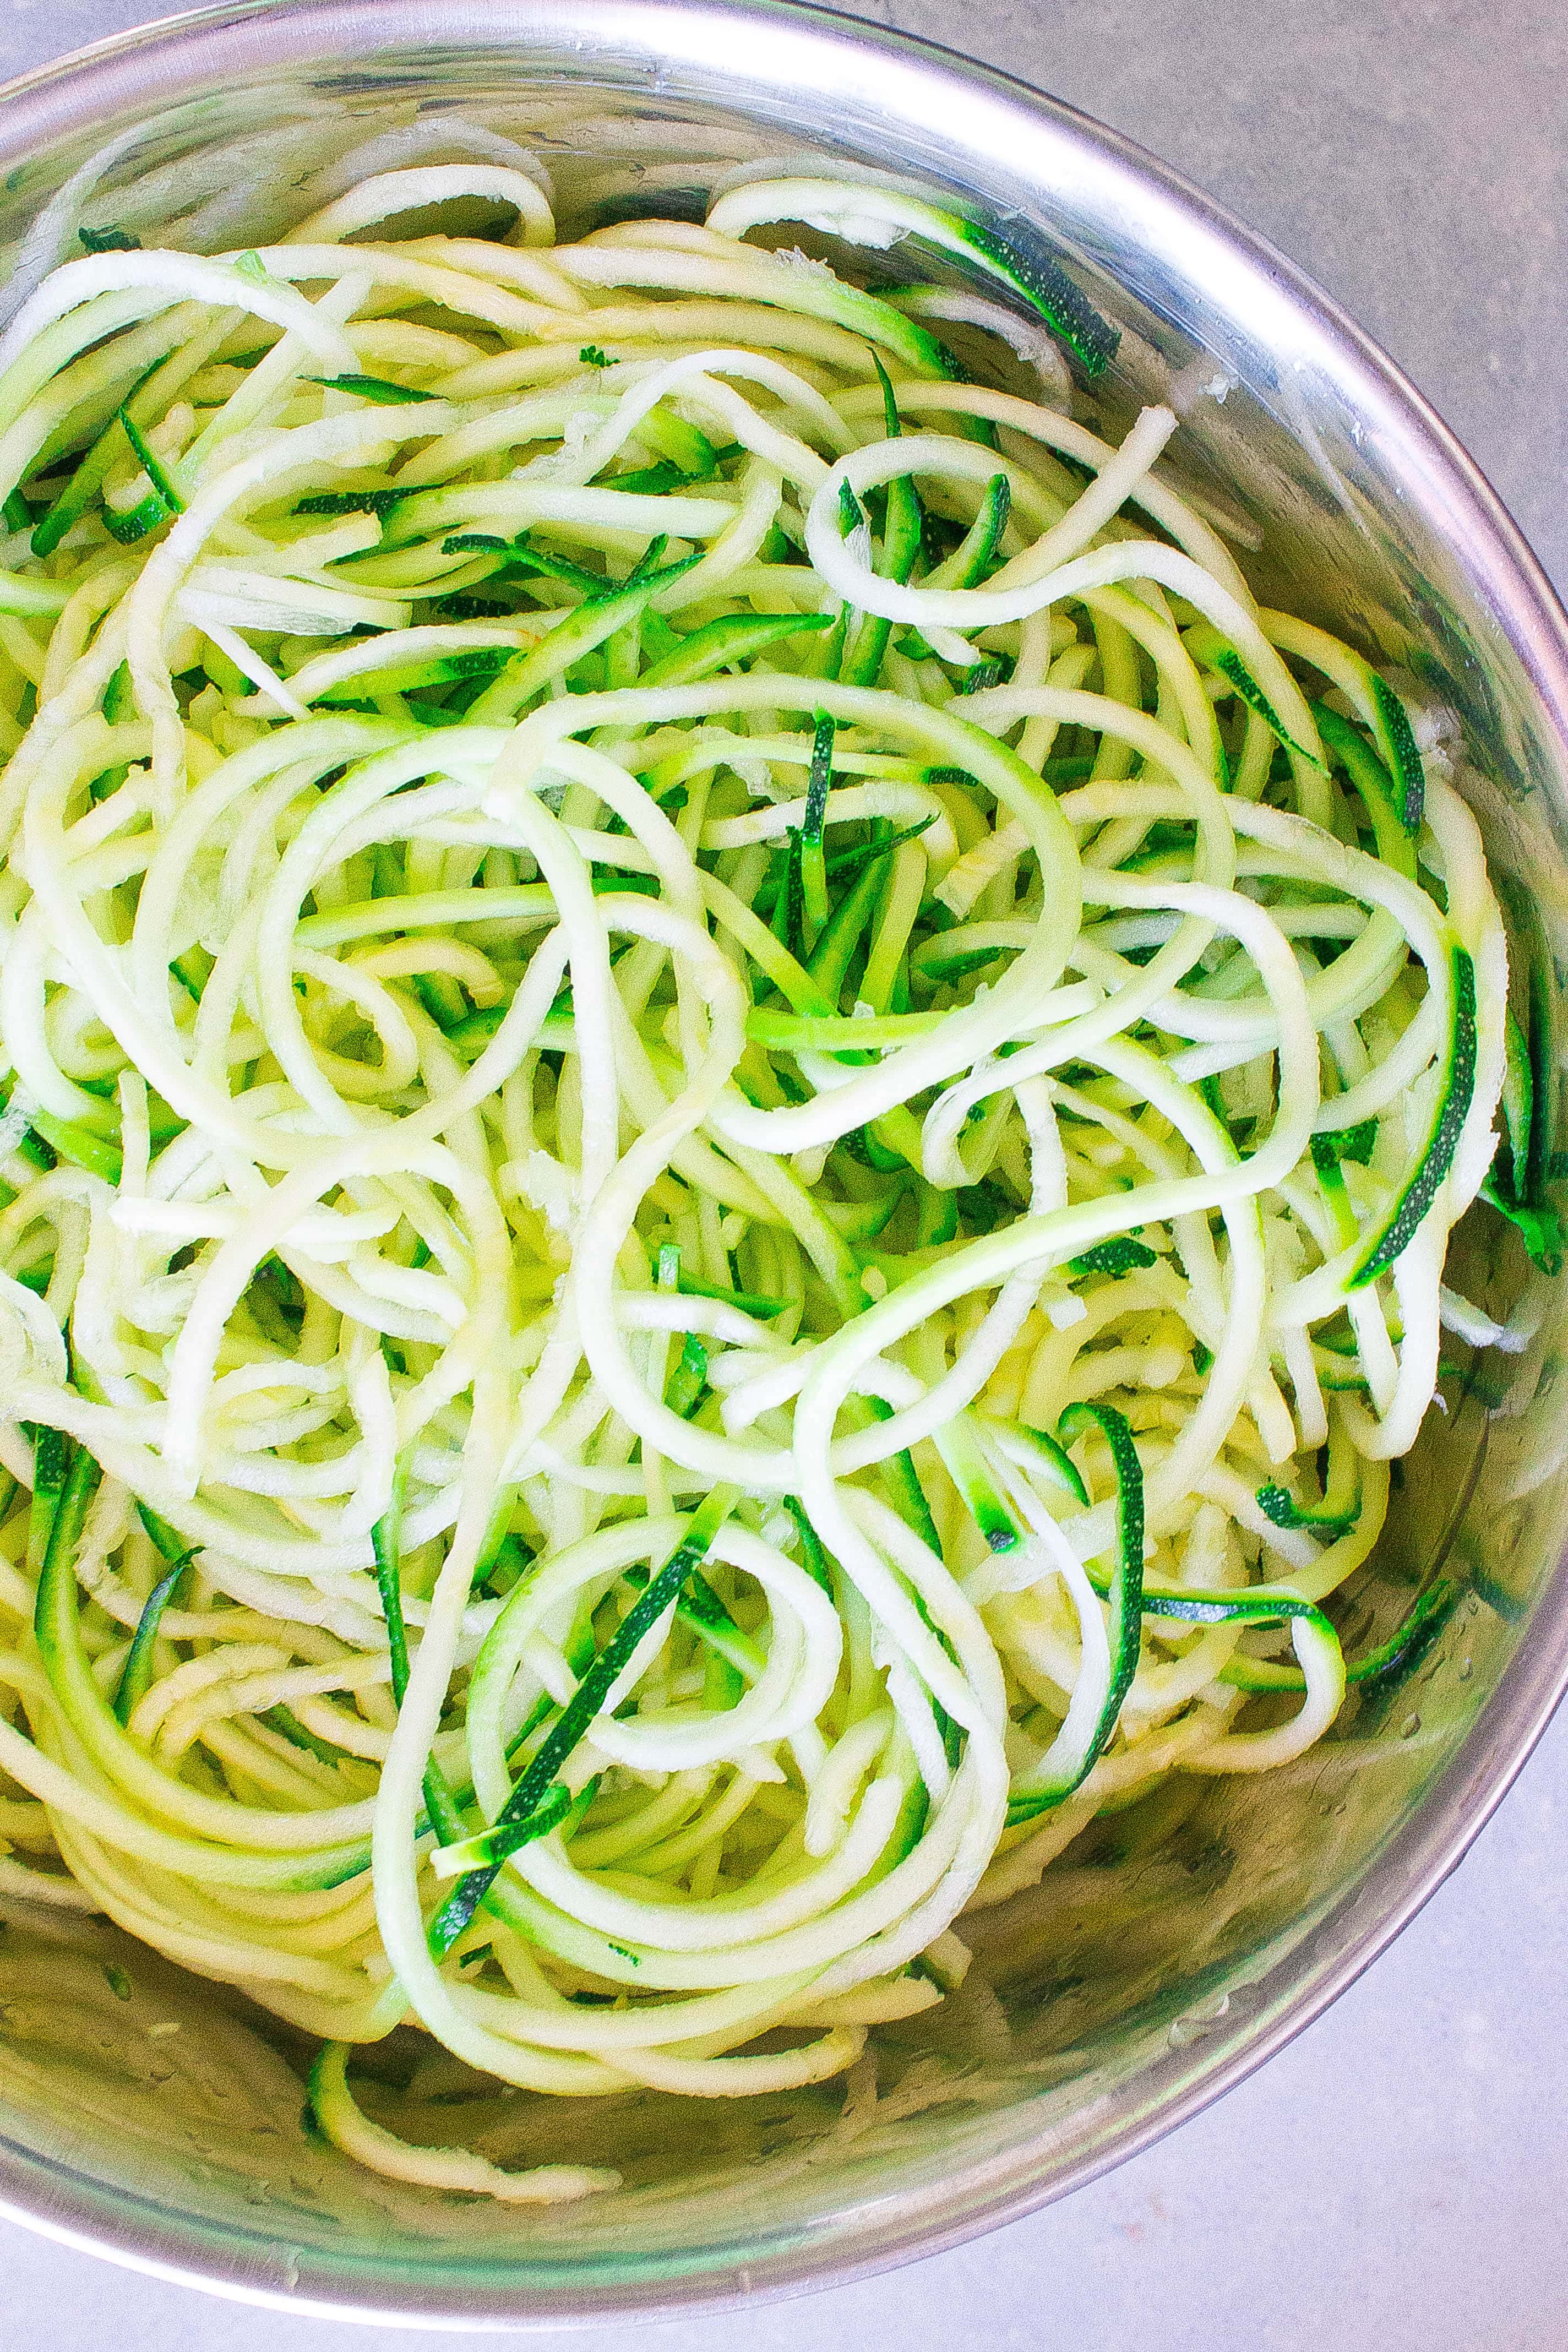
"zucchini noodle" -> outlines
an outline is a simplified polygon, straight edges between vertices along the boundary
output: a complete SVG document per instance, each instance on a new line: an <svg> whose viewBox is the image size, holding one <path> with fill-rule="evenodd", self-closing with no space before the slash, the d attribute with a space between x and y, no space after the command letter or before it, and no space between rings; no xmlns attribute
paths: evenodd
<svg viewBox="0 0 1568 2352"><path fill-rule="evenodd" d="M1437 1382L1440 1325L1484 1345L1501 1327L1441 1286L1448 1230L1481 1188L1546 1253L1531 1042L1508 1014L1504 937L1472 816L1422 758L1398 691L1348 646L1256 602L1230 550L1159 470L1177 418L1157 406L1104 439L1091 388L1115 341L1063 271L900 191L805 178L731 187L704 226L638 218L557 243L547 175L506 139L462 125L377 141L302 185L296 226L258 251L183 254L108 226L58 258L114 157L78 176L22 248L0 352L0 1885L91 1908L322 2041L309 2095L316 2126L363 2165L426 2188L546 2202L614 2186L606 2170L522 2169L395 2137L355 2103L349 2054L409 2021L500 2082L560 2095L778 2093L840 2074L875 2026L937 2004L963 1975L963 1913L1029 1884L1086 1822L1165 1778L1279 1768L1331 1731L1351 1685L1403 1672L1442 1622L1441 1587L1370 1657L1342 1654L1343 1602ZM942 257L885 299L756 230ZM957 322L1033 367L1040 402L962 380L938 331ZM431 230L450 203L515 217L493 237Z"/></svg>

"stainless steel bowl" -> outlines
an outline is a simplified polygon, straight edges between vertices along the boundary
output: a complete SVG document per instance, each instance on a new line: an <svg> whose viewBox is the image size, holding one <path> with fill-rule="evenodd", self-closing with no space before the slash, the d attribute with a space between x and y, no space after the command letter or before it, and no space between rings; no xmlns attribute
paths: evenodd
<svg viewBox="0 0 1568 2352"><path fill-rule="evenodd" d="M442 2127L504 2158L614 2148L628 2182L616 2196L525 2218L373 2181L303 2134L300 2050L270 2020L130 1948L107 1925L9 1912L0 1946L0 2200L12 2216L125 2263L299 2309L480 2326L687 2311L847 2278L955 2242L1066 2192L1195 2112L1299 2031L1370 1961L1453 1866L1525 1759L1568 1679L1568 1594L1557 1574L1568 1496L1555 1396L1563 1307L1543 1283L1534 1344L1458 1390L1409 1465L1368 1601L1368 1625L1385 1627L1441 1559L1467 1596L1416 1677L1391 1700L1360 1703L1334 1740L1262 1780L1191 1783L1097 1827L1031 1890L975 1923L976 1969L962 1996L877 2042L878 2099L846 2109L843 2084L745 2105L642 2095L602 2103L538 2103L447 2068ZM1504 511L1443 426L1379 352L1279 256L1122 140L996 76L917 43L787 5L730 7L674 0L298 0L294 6L216 8L110 42L9 87L0 111L0 237L112 134L144 127L116 172L165 163L169 221L226 191L222 246L264 238L279 190L312 159L426 108L454 109L538 140L562 192L567 233L600 207L702 190L739 163L811 152L908 174L1048 239L1126 334L1103 406L1113 425L1202 357L1232 388L1194 404L1177 461L1216 506L1263 533L1257 582L1417 674L1454 713L1515 940L1559 1007L1568 976L1568 625ZM1495 1305L1517 1298L1527 1272L1510 1240L1472 1220L1463 1281ZM104 1966L133 1958L135 1999L115 1999Z"/></svg>

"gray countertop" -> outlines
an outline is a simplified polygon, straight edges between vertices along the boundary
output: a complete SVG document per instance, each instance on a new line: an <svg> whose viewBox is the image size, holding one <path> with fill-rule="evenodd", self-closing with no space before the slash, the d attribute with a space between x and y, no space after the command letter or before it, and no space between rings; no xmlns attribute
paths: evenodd
<svg viewBox="0 0 1568 2352"><path fill-rule="evenodd" d="M1468 1860L1375 1969L1279 2059L1184 2129L1068 2201L950 2255L816 2300L686 2326L593 2330L574 2339L588 2352L784 2352L807 2327L823 2352L876 2352L918 2340L995 2352L1112 2352L1153 2340L1166 2352L1511 2352L1560 2343L1568 2333L1568 2282L1559 2213L1568 2190L1568 2002L1558 1961L1568 1927L1568 1720L1558 1721ZM1310 270L1406 369L1490 476L1561 587L1568 587L1568 10L1523 0L1324 0L1298 10L1267 0L970 0L962 12L931 0L867 0L858 14L960 45L1126 131L1205 186ZM0 2225L0 2350L157 2352L198 2342L205 2352L309 2352L344 2340L329 2325L205 2301ZM16 73L152 14L139 0L11 0L0 7L0 73ZM451 2342L434 2334L386 2331L388 2348Z"/></svg>

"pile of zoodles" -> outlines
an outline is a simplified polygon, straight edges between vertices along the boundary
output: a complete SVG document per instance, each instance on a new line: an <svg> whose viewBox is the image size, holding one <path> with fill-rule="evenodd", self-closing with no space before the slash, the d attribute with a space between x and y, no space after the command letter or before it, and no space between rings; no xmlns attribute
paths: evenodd
<svg viewBox="0 0 1568 2352"><path fill-rule="evenodd" d="M1549 1257L1536 1048L1508 1020L1504 939L1472 816L1418 743L1431 716L1336 638L1255 600L1220 530L1158 471L1176 415L1152 405L1114 443L1083 423L1116 340L1058 266L889 188L738 177L699 224L637 217L558 246L541 167L496 134L447 122L382 139L303 185L289 236L239 254L143 249L135 202L73 183L20 247L0 357L0 1891L88 1908L324 2041L310 2095L321 2130L384 2174L523 2200L578 2196L616 2176L404 2144L355 2104L347 2053L409 2020L488 2074L539 2093L784 2091L843 2071L872 2026L938 2003L965 1970L960 1914L1027 1885L1090 1819L1163 1779L1282 1766L1330 1730L1351 1680L1388 1678L1432 1640L1451 1594L1435 1586L1378 1650L1346 1661L1335 1625L1437 1382L1440 1324L1485 1345L1498 1327L1441 1286L1448 1230L1482 1185ZM880 252L872 295L794 247L802 226ZM451 198L492 207L495 236L424 233ZM973 381L942 335L963 335L1036 397Z"/></svg>

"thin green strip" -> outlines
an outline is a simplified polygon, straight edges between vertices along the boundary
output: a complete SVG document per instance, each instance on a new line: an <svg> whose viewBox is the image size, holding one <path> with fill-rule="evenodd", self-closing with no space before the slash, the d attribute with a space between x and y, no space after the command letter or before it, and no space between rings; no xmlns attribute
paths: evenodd
<svg viewBox="0 0 1568 2352"><path fill-rule="evenodd" d="M163 1612L173 1601L196 1547L182 1555L153 1589L141 1612L121 1676L113 1705L115 1716L122 1726L128 1726L137 1705L151 1686L153 1675L154 1647Z"/></svg>
<svg viewBox="0 0 1568 2352"><path fill-rule="evenodd" d="M1130 1423L1117 1409L1092 1400L1070 1404L1058 1422L1057 1436L1066 1444L1091 1425L1099 1427L1110 1450L1117 1484L1118 1547L1109 1589L1110 1670L1106 1696L1098 1717L1079 1754L1051 1787L1016 1787L1006 1810L1009 1824L1025 1822L1060 1804L1081 1785L1112 1736L1122 1705L1137 1672L1141 1651L1145 1529L1142 1473Z"/></svg>
<svg viewBox="0 0 1568 2352"><path fill-rule="evenodd" d="M1425 1151L1415 1171L1352 1271L1347 1287L1363 1288L1389 1270L1402 1255L1431 1207L1448 1171L1473 1099L1478 1052L1476 984L1473 961L1466 950L1455 945L1450 951L1454 1006L1447 1064L1436 1112Z"/></svg>
<svg viewBox="0 0 1568 2352"><path fill-rule="evenodd" d="M704 1560L713 1541L741 1498L738 1488L715 1487L693 1516L686 1534L636 1602L588 1671L544 1738L490 1828L494 1832L526 1823L542 1804L558 1769L581 1741L616 1680L643 1639L679 1598L692 1570ZM471 1873L461 1881L429 1926L429 1946L434 1956L441 1958L466 1928L501 1864L499 1860Z"/></svg>

